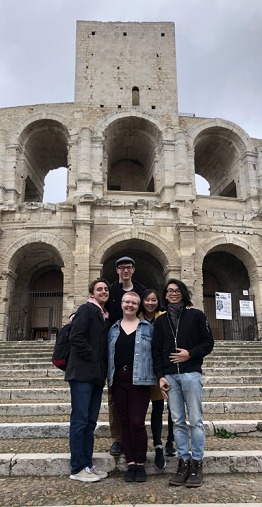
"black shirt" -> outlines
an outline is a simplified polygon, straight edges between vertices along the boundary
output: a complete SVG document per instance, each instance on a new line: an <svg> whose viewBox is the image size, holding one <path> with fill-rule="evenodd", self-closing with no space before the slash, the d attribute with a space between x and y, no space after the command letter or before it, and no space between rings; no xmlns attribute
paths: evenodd
<svg viewBox="0 0 262 507"><path fill-rule="evenodd" d="M117 340L115 346L115 369L121 368L125 365L133 369L134 354L135 342L136 330L129 334L124 331L120 325L120 332Z"/></svg>

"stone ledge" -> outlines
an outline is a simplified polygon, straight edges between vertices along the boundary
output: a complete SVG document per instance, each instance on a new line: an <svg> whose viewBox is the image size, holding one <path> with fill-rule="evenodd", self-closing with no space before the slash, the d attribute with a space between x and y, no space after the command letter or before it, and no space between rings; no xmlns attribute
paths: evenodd
<svg viewBox="0 0 262 507"><path fill-rule="evenodd" d="M30 423L0 423L0 439L43 438L68 438L69 434L69 422L32 422ZM229 432L242 436L262 437L262 421L258 420L218 420L216 421L204 421L206 436L214 436L215 432L223 429ZM96 437L110 438L109 424L108 422L98 422L95 431ZM163 435L166 435L167 431L167 422L163 421ZM146 420L146 426L150 433L150 422Z"/></svg>
<svg viewBox="0 0 262 507"><path fill-rule="evenodd" d="M70 474L70 455L66 453L56 454L49 453L12 454L0 454L0 476L62 476ZM244 473L262 473L262 451L250 450L252 451L218 451L214 452L208 451L205 453L204 464L204 474L211 474ZM117 471L124 471L126 467L125 457L115 458L108 453L94 453L94 463L108 472ZM146 466L148 475L156 475L168 473L173 473L176 467L178 458L167 459L167 465L164 471L157 471L154 465L154 453L149 451Z"/></svg>

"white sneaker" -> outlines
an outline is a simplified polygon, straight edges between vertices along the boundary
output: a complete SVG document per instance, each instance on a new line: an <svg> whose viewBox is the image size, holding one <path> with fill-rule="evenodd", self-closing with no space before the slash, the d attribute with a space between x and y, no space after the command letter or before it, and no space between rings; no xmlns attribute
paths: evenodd
<svg viewBox="0 0 262 507"><path fill-rule="evenodd" d="M100 470L97 466L93 465L91 469L91 472L97 476L99 476L100 479L103 479L107 477L108 475L108 473L106 471Z"/></svg>
<svg viewBox="0 0 262 507"><path fill-rule="evenodd" d="M94 473L87 467L87 468L82 470L76 474L72 474L70 475L70 479L85 482L95 482L100 480L100 476L99 475Z"/></svg>

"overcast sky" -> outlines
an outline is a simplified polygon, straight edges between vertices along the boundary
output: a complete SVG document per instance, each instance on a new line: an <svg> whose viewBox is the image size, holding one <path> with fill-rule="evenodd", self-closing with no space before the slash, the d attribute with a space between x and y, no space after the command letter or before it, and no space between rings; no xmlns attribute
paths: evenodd
<svg viewBox="0 0 262 507"><path fill-rule="evenodd" d="M193 113L197 116L218 117L232 121L245 130L252 137L262 138L262 0L134 0L130 1L126 0L0 0L0 107L8 107L31 104L61 102L70 102L74 100L75 45L76 20L119 21L173 21L176 27L176 38L179 112L184 113Z"/></svg>

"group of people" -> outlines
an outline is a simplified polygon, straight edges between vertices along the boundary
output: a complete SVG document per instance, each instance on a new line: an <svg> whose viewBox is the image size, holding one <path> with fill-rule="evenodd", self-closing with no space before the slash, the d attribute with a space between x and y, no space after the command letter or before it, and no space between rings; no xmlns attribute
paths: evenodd
<svg viewBox="0 0 262 507"><path fill-rule="evenodd" d="M213 338L204 313L193 307L190 292L184 283L176 279L169 279L164 288L162 303L156 290L149 289L132 279L136 262L130 257L122 257L116 261L117 281L110 285L103 277L94 281L89 285L89 297L86 304L81 305L75 313L71 325L70 338L71 350L64 380L69 381L71 398L70 437L71 467L71 479L87 482L95 482L107 477L107 473L93 464L94 432L98 418L104 385L108 378L108 398L110 430L113 442L109 452L116 457L123 452L127 463L124 480L128 482L145 482L147 478L145 465L148 445L145 421L150 399L152 402L151 427L155 452L155 466L160 469L165 468L166 464L161 436L164 400L168 401L168 433L165 455L175 456L174 439L178 458L178 469L169 479L169 485L195 487L201 486L203 479L202 469L205 439L205 434L202 416L202 392L201 369L203 358L213 349ZM189 423L191 440L191 451L189 443L189 434L186 417Z"/></svg>

